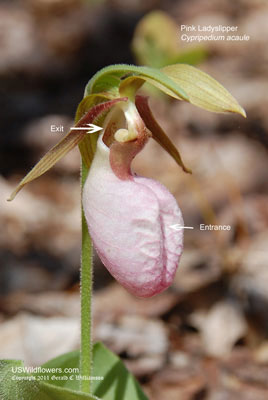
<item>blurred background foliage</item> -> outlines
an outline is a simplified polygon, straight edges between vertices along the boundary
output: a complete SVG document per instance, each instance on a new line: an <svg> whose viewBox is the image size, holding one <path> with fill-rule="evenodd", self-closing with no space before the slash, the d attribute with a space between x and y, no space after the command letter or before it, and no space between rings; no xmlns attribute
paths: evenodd
<svg viewBox="0 0 268 400"><path fill-rule="evenodd" d="M189 49L182 50L180 44L180 37L177 23L167 13L157 10L146 14L139 22L135 30L132 45L133 52L139 65L147 65L152 67L159 68L169 65L179 63L185 63L193 65L197 64L205 59L207 55L207 53L204 47L199 45Z"/></svg>
<svg viewBox="0 0 268 400"><path fill-rule="evenodd" d="M96 257L95 264L95 337L121 356L132 371L137 375L151 399L262 400L267 399L268 347L267 332L268 281L267 254L268 226L267 187L268 107L268 53L267 48L268 26L268 6L266 0L214 0L164 0L101 0L8 0L0 2L0 111L0 221L0 358L25 358L26 364L37 365L59 354L79 347L79 286L80 223L79 154L75 149L46 175L24 189L12 204L5 201L20 178L59 138L60 132L51 132L51 125L63 126L66 133L73 122L74 114L88 80L100 68L113 63L137 63L159 67L176 62L195 64L216 78L233 94L246 110L248 117L212 114L183 102L174 101L150 92L150 104L160 124L179 148L193 175L184 174L156 143L150 143L134 162L137 173L160 180L175 195L182 210L186 226L195 226L194 231L185 231L185 249L172 289L152 299L142 300L134 298L114 282ZM238 26L239 35L251 35L248 42L212 41L189 45L181 41L180 24ZM199 231L200 223L231 224L232 230L223 232Z"/></svg>

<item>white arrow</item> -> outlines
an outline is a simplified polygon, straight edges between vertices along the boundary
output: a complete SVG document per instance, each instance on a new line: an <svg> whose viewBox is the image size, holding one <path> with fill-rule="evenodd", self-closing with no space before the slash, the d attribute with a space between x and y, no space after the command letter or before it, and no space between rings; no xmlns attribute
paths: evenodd
<svg viewBox="0 0 268 400"><path fill-rule="evenodd" d="M168 227L172 229L179 231L177 230L188 229L194 229L194 227L187 226L183 226L179 224L175 224Z"/></svg>
<svg viewBox="0 0 268 400"><path fill-rule="evenodd" d="M93 124L89 123L85 125L89 126L87 127L72 127L71 130L86 130L88 134L96 132L102 130L103 128Z"/></svg>

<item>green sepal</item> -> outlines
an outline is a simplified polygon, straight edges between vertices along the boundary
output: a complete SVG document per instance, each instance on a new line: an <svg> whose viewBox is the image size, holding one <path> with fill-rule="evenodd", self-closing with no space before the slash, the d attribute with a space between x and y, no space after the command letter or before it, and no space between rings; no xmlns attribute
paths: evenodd
<svg viewBox="0 0 268 400"><path fill-rule="evenodd" d="M122 64L118 64L103 68L94 75L88 83L85 90L85 96L95 93L101 92L105 93L107 92L112 94L116 93L116 87L119 92L120 83L125 79L131 77L131 83L137 79L144 82L148 82L155 86L169 95L181 100L189 101L189 97L183 89L160 70L148 67L140 67L132 65ZM113 86L113 84L117 86Z"/></svg>
<svg viewBox="0 0 268 400"><path fill-rule="evenodd" d="M160 70L185 90L188 94L190 103L206 110L209 111L221 113L228 113L228 112L240 114L246 118L246 114L243 108L239 105L237 101L222 85L213 78L204 72L192 66L185 64L176 64L172 65L168 65Z"/></svg>
<svg viewBox="0 0 268 400"><path fill-rule="evenodd" d="M85 114L91 109L99 104L103 104L104 110L99 114L94 117L94 123L98 125L98 126L102 126L105 118L111 107L107 107L107 105L112 104L117 104L115 103L121 100L117 98L113 98L113 96L103 93L94 94L84 97L78 106L76 113L75 120L75 124L79 123L82 119ZM89 135L84 135L83 140L79 142L79 148L83 162L87 169L89 169L93 159L96 150L96 146L99 135L99 131Z"/></svg>
<svg viewBox="0 0 268 400"><path fill-rule="evenodd" d="M94 106L100 103L113 99L112 95L108 93L96 93L96 94L85 96L79 104L76 111L75 118L75 123L76 125L86 113Z"/></svg>
<svg viewBox="0 0 268 400"><path fill-rule="evenodd" d="M185 165L179 152L172 142L157 122L154 117L148 103L148 98L143 96L137 95L136 98L136 106L147 128L151 131L153 139L160 144L162 148L164 148L175 161L184 171L188 173L192 173L191 169L190 169Z"/></svg>
<svg viewBox="0 0 268 400"><path fill-rule="evenodd" d="M20 182L12 193L8 200L12 201L20 190L26 185L42 175L52 167L65 155L77 145L79 145L82 158L85 165L89 168L93 158L98 134L86 134L82 129L74 131L70 130L55 146L50 149L32 169ZM125 98L120 98L109 100L105 97L101 95L90 95L81 102L80 107L76 115L77 119L80 114L81 117L75 127L83 127L84 124L89 123L97 123L102 124L104 119L111 107L118 102L128 100ZM93 139L87 139L86 136L93 136ZM81 112L88 108L86 113ZM105 102L99 102L104 98Z"/></svg>

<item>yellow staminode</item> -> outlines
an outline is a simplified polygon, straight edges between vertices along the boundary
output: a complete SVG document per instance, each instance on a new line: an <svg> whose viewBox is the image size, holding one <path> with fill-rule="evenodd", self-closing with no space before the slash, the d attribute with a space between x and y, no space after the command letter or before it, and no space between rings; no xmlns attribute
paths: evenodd
<svg viewBox="0 0 268 400"><path fill-rule="evenodd" d="M133 140L137 138L137 132L132 131L131 133L129 130L122 128L117 130L114 136L116 140L117 141L122 143L127 142Z"/></svg>

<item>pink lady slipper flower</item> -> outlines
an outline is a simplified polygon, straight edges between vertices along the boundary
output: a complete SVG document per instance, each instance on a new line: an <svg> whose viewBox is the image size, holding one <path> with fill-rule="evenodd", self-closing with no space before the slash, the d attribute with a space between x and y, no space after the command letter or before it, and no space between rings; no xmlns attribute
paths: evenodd
<svg viewBox="0 0 268 400"><path fill-rule="evenodd" d="M12 194L11 201L23 186L43 174L54 165L57 161L78 144L82 158L82 193L83 208L90 235L101 260L113 276L130 292L141 297L148 297L159 293L171 285L182 253L183 245L183 230L178 231L171 228L172 225L183 225L183 218L175 199L164 186L154 180L138 176L131 170L131 161L143 149L150 137L156 140L175 160L186 172L190 172L184 165L178 151L162 130L152 115L146 98L135 94L145 81L174 98L187 101L206 110L224 113L228 112L239 113L245 116L245 112L228 91L208 75L189 65L177 64L165 67L160 70L146 67L139 67L120 64L104 68L95 74L86 87L85 96L77 110L75 131L71 131L43 157L21 182ZM99 123L103 128L103 134L85 134L85 128L89 123ZM85 229L83 229L83 238L88 237Z"/></svg>
<svg viewBox="0 0 268 400"><path fill-rule="evenodd" d="M111 117L104 134L99 137L95 156L85 183L83 193L83 206L90 234L97 252L103 263L112 275L129 291L135 295L142 297L149 297L161 292L172 284L183 248L183 230L177 231L169 227L174 224L183 224L182 214L174 198L164 186L154 180L135 175L131 168L131 163L133 159L143 148L151 135L140 116L134 103L130 101L121 104L122 114L117 110L119 121L124 115L126 127L118 128L113 134L110 127L115 125L115 120Z"/></svg>

